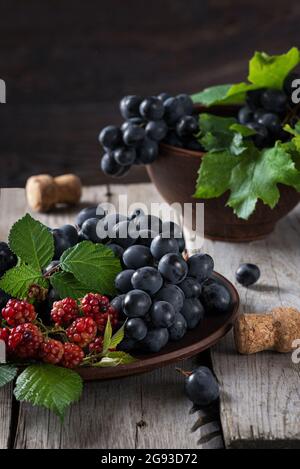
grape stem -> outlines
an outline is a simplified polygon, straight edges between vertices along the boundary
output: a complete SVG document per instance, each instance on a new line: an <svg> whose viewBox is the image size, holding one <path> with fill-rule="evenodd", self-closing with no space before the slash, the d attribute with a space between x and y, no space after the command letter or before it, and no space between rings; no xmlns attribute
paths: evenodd
<svg viewBox="0 0 300 469"><path fill-rule="evenodd" d="M299 121L299 116L298 118L297 114L300 108L300 103L293 108L290 108L290 111L285 118L282 123L282 125L283 127L291 121L291 119L296 117Z"/></svg>
<svg viewBox="0 0 300 469"><path fill-rule="evenodd" d="M186 377L186 378L192 375L192 372L190 371L186 371L179 368L175 368L176 371Z"/></svg>
<svg viewBox="0 0 300 469"><path fill-rule="evenodd" d="M48 278L52 275L60 270L61 270L61 265L59 264L51 268L48 272L43 275L44 278Z"/></svg>

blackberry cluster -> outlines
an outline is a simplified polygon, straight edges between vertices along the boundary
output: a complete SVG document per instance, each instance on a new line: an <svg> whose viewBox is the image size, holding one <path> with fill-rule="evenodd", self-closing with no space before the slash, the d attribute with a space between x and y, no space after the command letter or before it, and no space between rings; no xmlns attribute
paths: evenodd
<svg viewBox="0 0 300 469"><path fill-rule="evenodd" d="M143 97L134 95L124 97L120 103L120 113L125 120L121 127L111 125L106 127L100 132L99 139L105 153L101 161L101 169L106 175L118 177L125 175L133 165L147 165L153 163L158 156L160 142L164 142L169 144L194 150L202 149L195 137L199 129L197 117L194 113L194 108L192 100L186 93L173 97L164 92L157 96Z"/></svg>
<svg viewBox="0 0 300 469"><path fill-rule="evenodd" d="M247 92L246 105L239 110L238 117L239 123L245 125L257 133L252 137L255 144L258 148L272 147L277 140L286 141L291 137L283 129L283 123L289 113L295 114L294 118L298 119L297 112L293 113L293 109L295 109L295 104L292 100L293 85L293 81L300 78L300 75L293 73L286 78L284 83L283 90L273 89L260 89Z"/></svg>

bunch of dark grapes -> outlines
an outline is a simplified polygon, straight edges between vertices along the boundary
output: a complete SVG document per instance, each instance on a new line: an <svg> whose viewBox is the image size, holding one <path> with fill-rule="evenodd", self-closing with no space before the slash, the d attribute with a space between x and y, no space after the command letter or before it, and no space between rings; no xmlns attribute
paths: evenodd
<svg viewBox="0 0 300 469"><path fill-rule="evenodd" d="M293 73L286 78L284 83L283 90L264 88L247 92L246 105L239 110L238 117L239 123L245 125L256 132L253 138L255 145L260 148L272 147L277 140L285 141L289 139L289 134L283 130L283 123L290 122L297 117L297 111L295 103L292 102L293 85L293 81L300 78L300 75Z"/></svg>
<svg viewBox="0 0 300 469"><path fill-rule="evenodd" d="M163 92L159 95L146 98L134 95L124 97L120 103L120 113L125 120L121 127L111 125L106 127L100 132L99 140L105 152L101 161L101 169L107 175L119 177L127 173L132 165L147 165L153 163L158 156L160 141L166 143L195 150L202 150L195 137L198 131L198 119L194 112L194 107L191 98L185 94L180 94L174 98Z"/></svg>

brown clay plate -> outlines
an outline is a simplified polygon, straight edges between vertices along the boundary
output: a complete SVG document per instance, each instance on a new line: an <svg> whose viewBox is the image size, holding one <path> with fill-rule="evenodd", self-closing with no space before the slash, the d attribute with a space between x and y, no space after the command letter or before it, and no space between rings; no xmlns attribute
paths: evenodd
<svg viewBox="0 0 300 469"><path fill-rule="evenodd" d="M188 332L180 341L167 344L159 353L143 355L136 354L137 361L127 365L121 365L116 367L102 368L89 367L83 368L78 368L77 370L84 380L99 380L114 379L137 374L144 373L193 356L209 348L218 342L221 338L227 334L232 327L238 313L239 305L239 296L237 291L233 285L224 277L218 273L214 273L214 277L222 283L229 289L232 299L232 311L226 315L218 316L213 316L204 318L197 328Z"/></svg>

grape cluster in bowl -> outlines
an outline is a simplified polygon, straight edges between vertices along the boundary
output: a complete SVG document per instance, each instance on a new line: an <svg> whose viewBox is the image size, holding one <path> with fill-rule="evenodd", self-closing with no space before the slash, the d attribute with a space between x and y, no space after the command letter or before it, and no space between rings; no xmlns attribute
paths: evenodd
<svg viewBox="0 0 300 469"><path fill-rule="evenodd" d="M286 118L290 112L292 119L294 113L294 118L298 121L296 105L292 100L293 86L294 80L299 80L300 75L295 73L290 73L285 81L282 90L266 88L251 91L247 92L246 105L241 108L238 113L238 120L240 124L245 125L256 132L253 138L255 145L260 148L272 147L277 140L285 141L289 139L290 135L283 130L283 122L289 122L293 123L290 118Z"/></svg>
<svg viewBox="0 0 300 469"><path fill-rule="evenodd" d="M134 95L124 97L120 103L120 113L125 120L121 127L111 125L106 127L100 132L99 140L105 152L101 161L101 169L106 175L118 177L125 175L133 165L145 165L153 163L158 156L160 141L172 145L188 148L192 150L203 150L195 137L198 131L198 118L195 114L192 100L186 93L173 97L164 92L159 95L146 98Z"/></svg>

